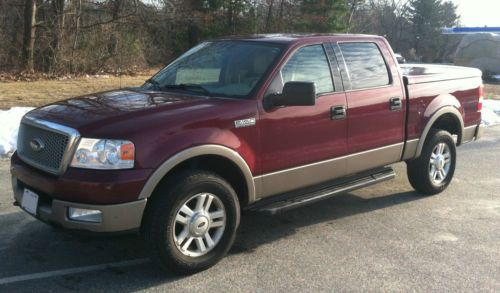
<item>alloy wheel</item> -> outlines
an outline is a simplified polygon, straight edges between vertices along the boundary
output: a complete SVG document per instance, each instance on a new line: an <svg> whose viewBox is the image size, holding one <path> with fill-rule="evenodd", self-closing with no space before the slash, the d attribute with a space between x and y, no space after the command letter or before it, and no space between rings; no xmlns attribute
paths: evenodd
<svg viewBox="0 0 500 293"><path fill-rule="evenodd" d="M215 248L221 239L226 225L226 212L223 203L216 195L209 193L200 193L191 197L181 205L175 216L173 234L175 244L177 248L183 255L191 257L199 257L206 254Z"/></svg>
<svg viewBox="0 0 500 293"><path fill-rule="evenodd" d="M434 185L439 185L444 181L448 174L450 169L451 163L451 154L449 146L445 143L438 143L433 149L430 159L429 166L429 176Z"/></svg>

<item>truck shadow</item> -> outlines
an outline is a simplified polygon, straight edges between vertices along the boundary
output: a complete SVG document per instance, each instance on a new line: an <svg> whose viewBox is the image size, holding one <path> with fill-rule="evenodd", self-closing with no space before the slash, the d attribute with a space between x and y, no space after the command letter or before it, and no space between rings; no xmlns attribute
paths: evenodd
<svg viewBox="0 0 500 293"><path fill-rule="evenodd" d="M360 197L350 193L342 194L316 203L312 205L299 208L272 216L261 215L257 214L248 214L243 216L238 235L230 253L234 254L251 252L261 245L285 238L297 233L299 229L309 226L321 223L325 223L328 225L335 225L335 221L347 217L382 209L420 199L423 198L414 191L408 191L378 197L366 198Z"/></svg>
<svg viewBox="0 0 500 293"><path fill-rule="evenodd" d="M101 237L90 234L69 233L49 226L34 220L22 212L0 215L2 226L0 233L0 264L1 262L0 278L91 265L116 262L147 257L146 252L139 237L132 235ZM303 228L321 223L334 227L337 220L348 217L410 202L422 198L415 193L407 191L374 198L364 198L349 193L337 196L312 205L273 216L267 216L256 214L243 214L241 225L234 245L228 256L229 260L234 255L251 253L259 246L297 234ZM127 267L116 269L106 269L107 273L124 283L120 287L132 291L148 288L172 282L181 281L183 277L163 272L151 263L147 263L139 269ZM57 288L65 290L80 290L85 288L85 283L102 280L101 274L80 274L35 281L34 282L48 283ZM22 288L25 282L8 285L13 288ZM101 288L113 288L113 284L103 283ZM221 269L217 266L202 274ZM129 278L133 274L135 278Z"/></svg>

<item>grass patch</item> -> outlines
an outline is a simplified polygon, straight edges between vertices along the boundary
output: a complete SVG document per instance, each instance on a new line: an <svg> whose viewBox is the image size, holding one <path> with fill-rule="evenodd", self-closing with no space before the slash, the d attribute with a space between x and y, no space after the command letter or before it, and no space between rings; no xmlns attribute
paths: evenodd
<svg viewBox="0 0 500 293"><path fill-rule="evenodd" d="M120 77L110 76L108 78L98 77L97 78L91 77L87 78L83 77L79 78L64 80L42 80L26 82L22 81L18 82L0 82L0 109L7 109L18 106L25 106L36 107L62 100L78 96L104 91L116 89L121 87L140 86L157 71L153 70L137 76L124 76Z"/></svg>

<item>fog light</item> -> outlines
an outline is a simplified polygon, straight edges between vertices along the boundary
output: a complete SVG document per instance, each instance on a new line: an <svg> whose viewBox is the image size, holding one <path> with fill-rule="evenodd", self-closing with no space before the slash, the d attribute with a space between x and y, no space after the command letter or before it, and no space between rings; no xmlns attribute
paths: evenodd
<svg viewBox="0 0 500 293"><path fill-rule="evenodd" d="M68 211L68 215L69 219L76 221L85 222L98 223L102 222L102 212L98 210L83 209L77 208L69 207Z"/></svg>

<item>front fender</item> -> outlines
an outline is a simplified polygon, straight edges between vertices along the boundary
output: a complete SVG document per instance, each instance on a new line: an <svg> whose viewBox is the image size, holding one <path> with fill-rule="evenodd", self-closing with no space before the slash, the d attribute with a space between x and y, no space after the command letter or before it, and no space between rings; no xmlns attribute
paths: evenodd
<svg viewBox="0 0 500 293"><path fill-rule="evenodd" d="M248 198L249 202L255 202L255 186L252 173L245 160L235 151L229 148L219 145L201 145L183 150L162 163L150 177L143 188L140 194L139 199L147 198L151 195L158 184L171 170L181 163L191 158L192 158L204 155L217 155L230 160L239 168L245 177L248 193Z"/></svg>

